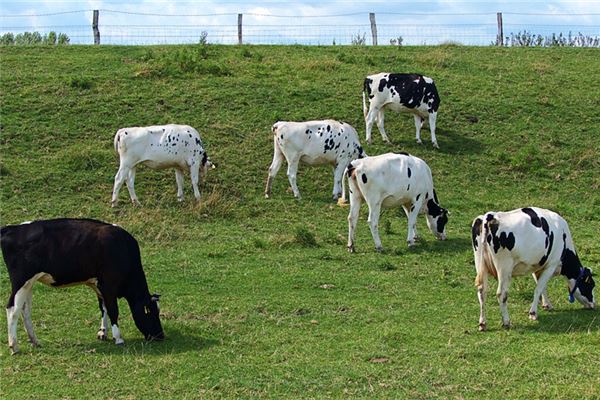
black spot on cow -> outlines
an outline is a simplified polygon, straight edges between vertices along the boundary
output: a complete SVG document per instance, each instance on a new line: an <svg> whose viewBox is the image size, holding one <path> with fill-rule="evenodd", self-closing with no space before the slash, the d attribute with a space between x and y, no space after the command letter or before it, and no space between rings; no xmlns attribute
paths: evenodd
<svg viewBox="0 0 600 400"><path fill-rule="evenodd" d="M411 176L411 170L412 169L408 168L408 178L412 177Z"/></svg>
<svg viewBox="0 0 600 400"><path fill-rule="evenodd" d="M417 202L418 201L421 195L422 194L418 194L416 197Z"/></svg>
<svg viewBox="0 0 600 400"><path fill-rule="evenodd" d="M400 151L400 152L396 154L402 155L409 156L409 153L408 153L404 151Z"/></svg>
<svg viewBox="0 0 600 400"><path fill-rule="evenodd" d="M366 92L370 100L371 99L374 97L371 90L371 83L373 82L372 79L368 78L367 78L364 80L363 89Z"/></svg>
<svg viewBox="0 0 600 400"><path fill-rule="evenodd" d="M474 222L472 226L472 245L475 251L476 250L477 250L478 245L477 241L477 237L478 237L481 231L481 226L483 222L480 218L477 218Z"/></svg>
<svg viewBox="0 0 600 400"><path fill-rule="evenodd" d="M326 130L327 128L327 132L330 132L331 128L330 124L329 126L328 124Z"/></svg>
<svg viewBox="0 0 600 400"><path fill-rule="evenodd" d="M173 141L172 146L176 146L176 143L174 142Z"/></svg>
<svg viewBox="0 0 600 400"><path fill-rule="evenodd" d="M190 133L189 132L189 137L192 138L192 134Z"/></svg>
<svg viewBox="0 0 600 400"><path fill-rule="evenodd" d="M433 189L433 193L434 201L439 204L439 202L435 189Z"/></svg>
<svg viewBox="0 0 600 400"><path fill-rule="evenodd" d="M499 239L500 245L510 251L514 248L515 242L515 237L513 233L509 232L507 236L506 232L502 232L500 235Z"/></svg>
<svg viewBox="0 0 600 400"><path fill-rule="evenodd" d="M428 193L426 193L425 196L425 200L429 199L428 198Z"/></svg>
<svg viewBox="0 0 600 400"><path fill-rule="evenodd" d="M200 146L201 144L201 142L199 138L195 138L195 141L196 145Z"/></svg>
<svg viewBox="0 0 600 400"><path fill-rule="evenodd" d="M543 266L546 262L551 252L553 246L554 236L554 232L551 232L549 236L548 237L548 246L546 254L542 257L539 263L540 266Z"/></svg>
<svg viewBox="0 0 600 400"><path fill-rule="evenodd" d="M413 212L415 208L415 206L416 205L412 204L411 203L410 212Z"/></svg>
<svg viewBox="0 0 600 400"><path fill-rule="evenodd" d="M333 149L335 145L333 138L329 138L325 140L324 151L325 154L328 151Z"/></svg>
<svg viewBox="0 0 600 400"><path fill-rule="evenodd" d="M543 216L541 219L541 226L546 235L549 235L549 226L547 221Z"/></svg>
<svg viewBox="0 0 600 400"><path fill-rule="evenodd" d="M283 139L283 134L281 134L280 137L280 139Z"/></svg>
<svg viewBox="0 0 600 400"><path fill-rule="evenodd" d="M347 175L349 179L352 175L352 171L353 172L355 168L352 163L349 163L348 167L347 168Z"/></svg>
<svg viewBox="0 0 600 400"><path fill-rule="evenodd" d="M486 221L488 222L492 220L493 218L494 220L494 215L492 214L487 214L486 217Z"/></svg>
<svg viewBox="0 0 600 400"><path fill-rule="evenodd" d="M361 177L361 178L363 182L364 183L366 184L368 180L366 174L363 173Z"/></svg>
<svg viewBox="0 0 600 400"><path fill-rule="evenodd" d="M356 147L358 151L358 155L359 159L366 157L366 154L365 154L363 149L362 146L358 145L355 144Z"/></svg>
<svg viewBox="0 0 600 400"><path fill-rule="evenodd" d="M126 134L124 135L128 135L128 132L127 131L123 132Z"/></svg>
<svg viewBox="0 0 600 400"><path fill-rule="evenodd" d="M202 166L206 165L206 163L208 159L207 153L205 152L204 152L202 157L201 164Z"/></svg>
<svg viewBox="0 0 600 400"><path fill-rule="evenodd" d="M522 208L522 211L528 215L531 219L531 223L536 227L541 227L542 225L540 218L534 210L530 208Z"/></svg>
<svg viewBox="0 0 600 400"><path fill-rule="evenodd" d="M435 218L436 217L440 216L442 214L443 210L433 199L430 199L427 203L428 210L428 214Z"/></svg>

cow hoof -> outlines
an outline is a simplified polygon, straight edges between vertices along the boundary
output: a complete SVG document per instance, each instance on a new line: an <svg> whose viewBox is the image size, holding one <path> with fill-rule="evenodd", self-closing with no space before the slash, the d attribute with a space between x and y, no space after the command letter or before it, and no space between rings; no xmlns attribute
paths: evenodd
<svg viewBox="0 0 600 400"><path fill-rule="evenodd" d="M549 304L545 304L547 305L542 305L542 308L547 311L549 311L553 310L553 306Z"/></svg>
<svg viewBox="0 0 600 400"><path fill-rule="evenodd" d="M483 332L487 330L487 326L486 323L480 323L478 329L481 332Z"/></svg>
<svg viewBox="0 0 600 400"><path fill-rule="evenodd" d="M107 340L107 335L105 331L103 330L99 330L97 334L97 339L103 341Z"/></svg>
<svg viewBox="0 0 600 400"><path fill-rule="evenodd" d="M413 247L415 246L415 242L413 241L407 241L407 244L409 248Z"/></svg>
<svg viewBox="0 0 600 400"><path fill-rule="evenodd" d="M123 346L124 344L124 340L120 338L116 339L115 340L115 344L119 346Z"/></svg>
<svg viewBox="0 0 600 400"><path fill-rule="evenodd" d="M183 202L184 198L182 197L178 197L177 200L179 202Z"/></svg>
<svg viewBox="0 0 600 400"><path fill-rule="evenodd" d="M347 248L348 252L353 253L355 252L355 249L353 245L351 245L347 246Z"/></svg>
<svg viewBox="0 0 600 400"><path fill-rule="evenodd" d="M118 202L116 201L112 201L111 204L111 208L115 208L117 206Z"/></svg>
<svg viewBox="0 0 600 400"><path fill-rule="evenodd" d="M422 139L421 141L420 139L415 142L418 144L422 144Z"/></svg>
<svg viewBox="0 0 600 400"><path fill-rule="evenodd" d="M376 247L375 249L378 253L382 253L384 251L383 247Z"/></svg>
<svg viewBox="0 0 600 400"><path fill-rule="evenodd" d="M270 198L270 194L266 193L265 193L264 197L265 195L265 199L269 199Z"/></svg>
<svg viewBox="0 0 600 400"><path fill-rule="evenodd" d="M438 144L436 143L438 142L434 142L433 145L434 148L439 149L440 148Z"/></svg>
<svg viewBox="0 0 600 400"><path fill-rule="evenodd" d="M32 347L36 348L40 347L40 345L38 341L36 340L30 340L30 342L32 346Z"/></svg>
<svg viewBox="0 0 600 400"><path fill-rule="evenodd" d="M136 207L141 207L141 203L137 200L132 200L132 205Z"/></svg>
<svg viewBox="0 0 600 400"><path fill-rule="evenodd" d="M509 323L503 323L502 327L506 330L510 330L511 328L511 324Z"/></svg>
<svg viewBox="0 0 600 400"><path fill-rule="evenodd" d="M370 145L372 144L372 140L368 139L370 140L367 140L367 144Z"/></svg>
<svg viewBox="0 0 600 400"><path fill-rule="evenodd" d="M19 349L17 348L12 348L10 349L11 355L15 355L19 353Z"/></svg>
<svg viewBox="0 0 600 400"><path fill-rule="evenodd" d="M538 318L536 313L534 312L530 312L529 315L529 319L533 321L536 321Z"/></svg>

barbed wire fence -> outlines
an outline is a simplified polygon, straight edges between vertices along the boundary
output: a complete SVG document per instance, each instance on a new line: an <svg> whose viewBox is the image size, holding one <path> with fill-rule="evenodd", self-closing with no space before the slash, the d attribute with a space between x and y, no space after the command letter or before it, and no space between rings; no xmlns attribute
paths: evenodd
<svg viewBox="0 0 600 400"><path fill-rule="evenodd" d="M600 40L599 14L458 13L454 14L416 13L353 13L333 15L297 16L249 13L197 14L160 14L99 9L68 11L44 14L0 15L0 34L11 33L15 35L34 31L43 34L54 32L67 34L71 44L141 45L198 43L201 39L214 44L265 44L344 45L355 44L378 45L434 45L448 43L456 43L468 45L511 45L508 35L526 31L546 37L557 33L580 35ZM560 16L567 16L576 22L567 25L553 24L551 18ZM57 22L75 16L90 23L73 25ZM30 25L19 24L33 19L48 21L42 24ZM551 21L542 24L523 22L523 18L535 21ZM355 23L362 15L365 23ZM453 23L443 22L449 18L453 19Z"/></svg>

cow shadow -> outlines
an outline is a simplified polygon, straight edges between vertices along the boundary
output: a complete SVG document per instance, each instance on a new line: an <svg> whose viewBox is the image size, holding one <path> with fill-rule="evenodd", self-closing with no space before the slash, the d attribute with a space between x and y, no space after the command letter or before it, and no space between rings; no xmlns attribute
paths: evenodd
<svg viewBox="0 0 600 400"><path fill-rule="evenodd" d="M600 331L600 320L598 310L594 310L579 308L567 308L563 309L555 309L551 311L544 311L540 310L537 322L530 322L516 328L528 332L535 332L555 334L563 334L575 332L596 332Z"/></svg>
<svg viewBox="0 0 600 400"><path fill-rule="evenodd" d="M107 354L130 354L134 355L139 354L160 356L166 354L175 354L193 352L201 352L220 343L218 339L202 337L188 332L183 333L177 329L169 328L165 330L165 339L161 341L147 341L140 337L132 338L125 338L125 344L122 346L115 345L112 341L104 342L99 341L92 345L84 352Z"/></svg>
<svg viewBox="0 0 600 400"><path fill-rule="evenodd" d="M451 237L442 241L432 238L422 239L413 246L411 247L406 246L400 247L396 247L392 252L397 255L402 255L408 253L418 254L425 253L429 254L433 253L438 254L450 254L461 253L471 248L471 244L470 239L458 237ZM403 245L407 242L403 241Z"/></svg>
<svg viewBox="0 0 600 400"><path fill-rule="evenodd" d="M424 130L421 133L422 144L417 144L413 137L410 141L406 138L398 139L391 138L391 145L378 143L372 146L367 146L366 150L369 155L373 155L391 151L395 152L404 151L413 154L428 152L439 152L445 154L473 154L482 153L485 149L485 145L472 137L467 133L463 133L450 129L436 128L436 134L440 149L435 149L432 145L428 131Z"/></svg>

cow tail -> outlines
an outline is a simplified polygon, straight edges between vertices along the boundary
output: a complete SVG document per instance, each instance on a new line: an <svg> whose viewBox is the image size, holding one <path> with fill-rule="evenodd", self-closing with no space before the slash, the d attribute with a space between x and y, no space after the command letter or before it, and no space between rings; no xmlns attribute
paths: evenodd
<svg viewBox="0 0 600 400"><path fill-rule="evenodd" d="M119 145L124 146L124 144L120 143L121 141L121 131L119 130L115 135L114 140L114 144L115 152L119 153Z"/></svg>
<svg viewBox="0 0 600 400"><path fill-rule="evenodd" d="M368 112L367 106L366 103L366 92L368 91L368 87L369 83L367 79L365 79L364 84L362 95L363 106L363 110L364 118L366 119Z"/></svg>
<svg viewBox="0 0 600 400"><path fill-rule="evenodd" d="M488 221L484 221L481 225L480 234L478 237L478 247L476 251L476 264L477 274L475 282L476 286L481 286L484 282L484 278L489 274L496 278L497 278L497 272L490 254L490 246L487 241L487 237L490 233L490 226L499 224L499 220L493 218Z"/></svg>

